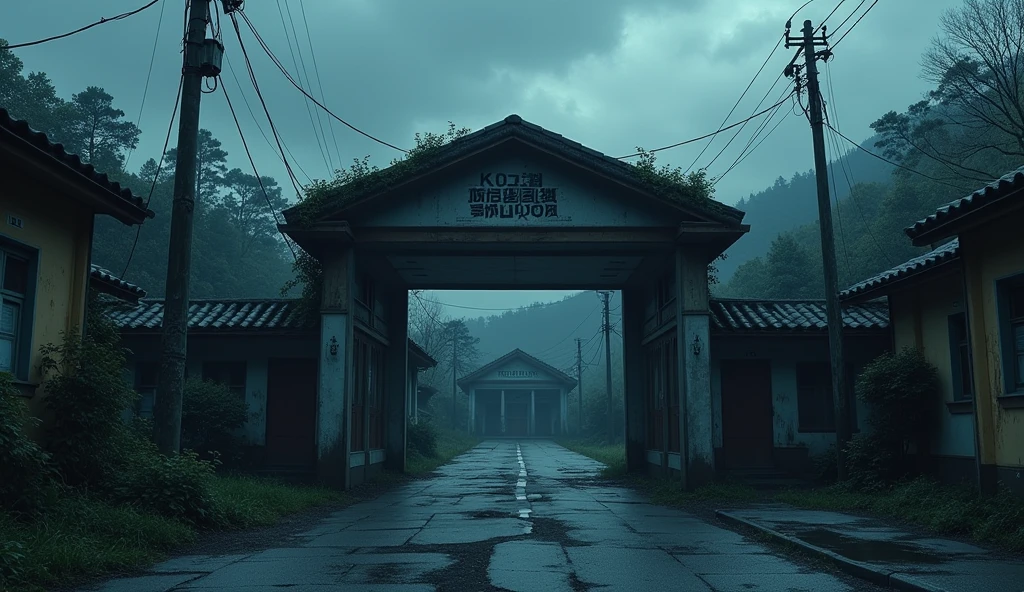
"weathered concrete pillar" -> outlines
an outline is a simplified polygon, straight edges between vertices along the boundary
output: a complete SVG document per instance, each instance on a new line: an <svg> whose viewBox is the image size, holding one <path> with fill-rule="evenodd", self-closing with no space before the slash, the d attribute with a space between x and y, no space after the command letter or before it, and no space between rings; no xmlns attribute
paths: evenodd
<svg viewBox="0 0 1024 592"><path fill-rule="evenodd" d="M530 412L528 428L528 435L533 437L536 433L536 416L535 391L531 389Z"/></svg>
<svg viewBox="0 0 1024 592"><path fill-rule="evenodd" d="M504 390L501 391L500 408L500 431L503 436L506 431L505 408L505 392Z"/></svg>
<svg viewBox="0 0 1024 592"><path fill-rule="evenodd" d="M715 476L714 466L713 413L710 374L708 289L707 274L708 257L704 253L677 247L674 267L677 290L676 306L679 383L680 417L681 465L683 486L690 490L712 482Z"/></svg>
<svg viewBox="0 0 1024 592"><path fill-rule="evenodd" d="M408 343L408 289L403 285L389 287L387 321L389 346L386 351L385 368L385 446L386 450L385 467L394 470L404 472L406 464L406 434L408 410L407 406L406 387L409 372Z"/></svg>
<svg viewBox="0 0 1024 592"><path fill-rule="evenodd" d="M319 382L316 431L317 451L317 476L322 483L346 489L350 484L349 465L351 422L351 395L353 391L353 326L352 311L355 270L354 252L350 249L344 249L320 259L323 275L323 285L321 307L321 352L319 364Z"/></svg>
<svg viewBox="0 0 1024 592"><path fill-rule="evenodd" d="M470 409L469 416L469 434L476 434L476 391L475 387L470 389L469 405Z"/></svg>
<svg viewBox="0 0 1024 592"><path fill-rule="evenodd" d="M642 347L644 304L644 291L638 287L632 287L621 290L623 353L624 409L626 458L627 470L631 472L641 472L646 470L646 456L645 452L646 440L646 412L643 388L643 351Z"/></svg>
<svg viewBox="0 0 1024 592"><path fill-rule="evenodd" d="M410 380L411 386L409 407L410 405L410 415L413 425L418 424L418 369L413 368L410 372Z"/></svg>
<svg viewBox="0 0 1024 592"><path fill-rule="evenodd" d="M559 398L560 406L559 410L561 435L564 436L568 435L568 414L567 395L564 387L559 389Z"/></svg>

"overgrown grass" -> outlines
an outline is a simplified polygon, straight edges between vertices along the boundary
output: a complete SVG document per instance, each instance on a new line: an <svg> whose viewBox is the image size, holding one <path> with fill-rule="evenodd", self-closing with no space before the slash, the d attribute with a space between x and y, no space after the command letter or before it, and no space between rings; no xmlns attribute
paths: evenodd
<svg viewBox="0 0 1024 592"><path fill-rule="evenodd" d="M340 491L322 487L294 486L271 480L247 476L226 476L217 478L213 487L213 493L224 509L226 522L229 527L249 527L273 525L285 516L318 506L347 501L352 499Z"/></svg>
<svg viewBox="0 0 1024 592"><path fill-rule="evenodd" d="M625 448L623 444L607 444L581 440L560 440L558 443L568 449L602 463L607 467L601 471L601 476L606 478L624 476L626 472Z"/></svg>
<svg viewBox="0 0 1024 592"><path fill-rule="evenodd" d="M15 591L37 591L53 585L65 585L90 577L120 573L157 561L170 552L194 541L200 532L185 522L144 512L126 505L116 506L79 493L60 496L56 504L31 521L19 521L4 513L0 513L0 570L9 581L6 589L0 577L0 589ZM321 505L347 501L347 496L340 492L317 487L294 486L254 477L218 476L213 483L212 492L223 515L217 526L228 529L271 525L288 515Z"/></svg>
<svg viewBox="0 0 1024 592"><path fill-rule="evenodd" d="M774 499L800 507L841 511L862 511L884 518L896 519L919 526L935 534L965 537L979 543L988 544L1014 552L1024 552L1024 501L1005 490L994 496L983 497L967 487L944 486L928 479L918 479L879 493L862 493L853 491L838 485L810 491L791 490L777 494Z"/></svg>
<svg viewBox="0 0 1024 592"><path fill-rule="evenodd" d="M408 450L406 472L411 475L418 476L429 474L459 455L469 450L478 444L480 440L464 432L440 429L436 429L436 455L423 455L412 449Z"/></svg>

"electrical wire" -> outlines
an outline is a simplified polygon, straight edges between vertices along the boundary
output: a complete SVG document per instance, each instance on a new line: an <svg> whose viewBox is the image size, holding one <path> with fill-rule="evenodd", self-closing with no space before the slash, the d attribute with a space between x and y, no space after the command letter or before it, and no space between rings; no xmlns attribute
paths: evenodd
<svg viewBox="0 0 1024 592"><path fill-rule="evenodd" d="M162 3L160 11L150 60L149 62L147 75L138 116L136 122L136 128L140 126L149 89L155 61L159 38L162 27L162 23L166 7L166 3ZM135 147L129 149L122 167L122 173L126 171L130 160L135 150Z"/></svg>
<svg viewBox="0 0 1024 592"><path fill-rule="evenodd" d="M233 120L239 133L242 144L264 197L269 210L274 217L275 225L292 255L294 262L298 260L297 255L287 235L280 229L278 216L275 208L270 200L269 195L263 181L263 177L259 174L243 133L238 119L226 89L226 85L219 85L224 96Z"/></svg>
<svg viewBox="0 0 1024 592"><path fill-rule="evenodd" d="M325 93L322 84L322 79L320 75L311 37L308 21L304 7L304 0L299 0L299 4L303 20L315 73L320 91L321 101L326 103ZM328 128L330 129L338 160L340 165L342 159L334 127L334 121L328 118Z"/></svg>
<svg viewBox="0 0 1024 592"><path fill-rule="evenodd" d="M758 137L768 126L778 113L782 111L781 104L794 95L795 91L784 88L783 93L780 97L780 101L775 104L779 106L760 124L732 164L720 175L716 177L712 184L714 186L745 159L755 150L778 128L781 122L785 120L785 116L763 137L758 142ZM753 142L757 142L756 146Z"/></svg>
<svg viewBox="0 0 1024 592"><path fill-rule="evenodd" d="M236 34L250 78L252 84L266 116L277 145L279 153L284 161L289 177L298 196L303 195L294 172L284 156L285 152L275 125L274 124L268 108L266 102L263 97L250 60L246 51L239 26L235 17L235 13L231 13L231 18Z"/></svg>
<svg viewBox="0 0 1024 592"><path fill-rule="evenodd" d="M569 339L576 335L579 330L593 315L601 307L595 307L568 335L553 345L538 353L538 356L553 350Z"/></svg>
<svg viewBox="0 0 1024 592"><path fill-rule="evenodd" d="M338 116L305 90L301 85L294 80L280 61L273 53L258 32L243 10L239 10L232 14L233 19L235 14L240 14L264 50L290 83L329 115L353 131L373 141L403 153L408 153L408 151L378 138L360 129Z"/></svg>
<svg viewBox="0 0 1024 592"><path fill-rule="evenodd" d="M159 0L153 0L148 3L134 10L127 12L108 18L104 17L97 21L75 30L65 33L34 41L15 44L5 46L4 49L10 50L39 45L45 43L69 37L100 25L130 17L147 9L161 1Z"/></svg>
<svg viewBox="0 0 1024 592"><path fill-rule="evenodd" d="M845 38L877 4L879 0L874 0L873 2L860 16L840 38L835 43L830 46L833 51Z"/></svg>
<svg viewBox="0 0 1024 592"><path fill-rule="evenodd" d="M158 159L156 169L149 193L145 202L145 207L148 209L161 173L180 103L181 90L184 82L184 73L179 77L179 85L176 94L176 98L172 113L165 138L160 158ZM124 267L119 277L124 280L131 263L139 241L142 225L140 224L137 228L135 237L126 262Z"/></svg>
<svg viewBox="0 0 1024 592"><path fill-rule="evenodd" d="M313 88L300 44L299 37L291 10L291 4L286 3L285 6L292 32L302 71L302 74L305 78L305 83L306 87ZM319 110L315 110L317 122L324 149L330 168L329 172L333 174L335 170L332 157L328 146L326 133L323 126L322 118L322 114ZM310 42L308 28L308 21L307 24L307 38ZM300 83L303 78L300 75ZM339 166L340 164L340 155L339 157Z"/></svg>
<svg viewBox="0 0 1024 592"><path fill-rule="evenodd" d="M843 134L826 122L825 126L835 132L838 136L854 146L858 149L876 158L893 166L924 178L955 189L963 191L964 188L945 181L936 177L925 174L868 150L859 144Z"/></svg>
<svg viewBox="0 0 1024 592"><path fill-rule="evenodd" d="M861 7L865 4L866 0L861 0L857 7L837 26L833 32L833 36L834 35L839 32L846 23L859 11Z"/></svg>
<svg viewBox="0 0 1024 592"><path fill-rule="evenodd" d="M278 154L273 142L267 136L259 122L244 92L231 64L229 56L225 54L226 70L232 75L243 101L253 120L264 139L274 152L278 159L287 166L287 162L282 156ZM305 171L288 146L282 140L282 144L285 150L292 159L295 165L306 178L308 183L312 183L312 177Z"/></svg>
<svg viewBox="0 0 1024 592"><path fill-rule="evenodd" d="M733 114L740 103L781 45L786 35L782 35L759 69L755 74L723 120L720 124L720 127L725 125ZM687 167L686 172L689 172L700 159L714 141L716 135L713 135L691 164Z"/></svg>
<svg viewBox="0 0 1024 592"><path fill-rule="evenodd" d="M299 82L303 84L302 75L302 71L299 67L299 61L296 57L296 51L297 47L293 49L292 42L293 33L297 39L297 34L295 34L294 22L292 19L292 34L289 34L287 21L281 6L281 0L276 0L276 3L285 37L286 41L296 74L299 78ZM317 130L317 124L314 120L313 109L310 107L308 98L303 98L303 103L307 113L316 141L329 177L334 170L334 166L329 162L328 155L324 152L324 147ZM290 9L289 10L289 19L291 18ZM299 45L296 38L296 46Z"/></svg>
<svg viewBox="0 0 1024 592"><path fill-rule="evenodd" d="M653 153L662 151L693 143L713 136L724 131L734 128L763 115L785 102L785 98L783 100L743 120L719 129L714 132L706 134L696 138L691 139L643 152L638 152L624 156L615 157L620 160L631 158L647 153Z"/></svg>

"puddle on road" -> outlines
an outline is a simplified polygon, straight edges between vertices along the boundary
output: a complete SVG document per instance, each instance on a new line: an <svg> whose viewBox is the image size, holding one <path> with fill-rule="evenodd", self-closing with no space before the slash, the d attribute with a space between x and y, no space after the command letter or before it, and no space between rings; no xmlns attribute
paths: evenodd
<svg viewBox="0 0 1024 592"><path fill-rule="evenodd" d="M504 518L508 517L507 513L495 510L485 510L471 513L470 516L474 519Z"/></svg>
<svg viewBox="0 0 1024 592"><path fill-rule="evenodd" d="M945 563L944 559L923 551L914 545L898 542L860 539L821 528L801 532L793 535L805 542L828 549L855 561L870 562L914 564L938 564Z"/></svg>

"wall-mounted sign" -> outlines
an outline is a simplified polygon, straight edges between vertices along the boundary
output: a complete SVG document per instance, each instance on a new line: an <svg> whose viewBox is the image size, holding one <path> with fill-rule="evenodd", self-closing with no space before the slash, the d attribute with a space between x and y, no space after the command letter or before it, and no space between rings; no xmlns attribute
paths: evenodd
<svg viewBox="0 0 1024 592"><path fill-rule="evenodd" d="M13 227L20 229L24 227L24 222L22 218L15 216L11 214L6 215L7 224Z"/></svg>
<svg viewBox="0 0 1024 592"><path fill-rule="evenodd" d="M479 184L468 189L468 200L471 217L488 219L497 218L526 220L558 218L558 188L544 186L542 173L491 173L480 173Z"/></svg>
<svg viewBox="0 0 1024 592"><path fill-rule="evenodd" d="M537 371L527 370L505 370L497 372L498 376L505 378L535 378L539 375Z"/></svg>

